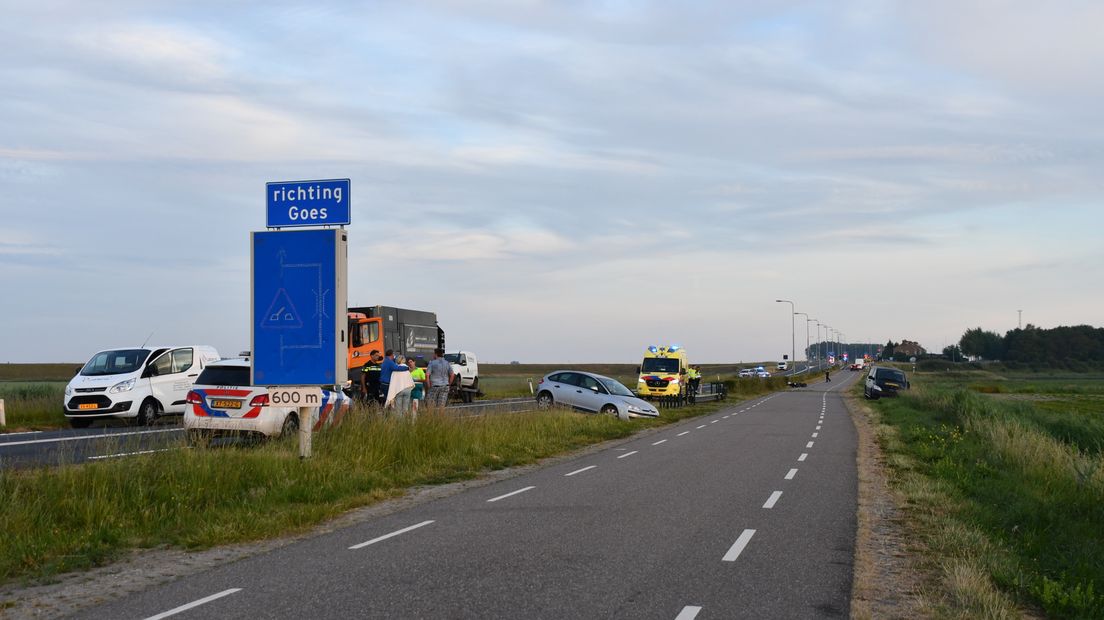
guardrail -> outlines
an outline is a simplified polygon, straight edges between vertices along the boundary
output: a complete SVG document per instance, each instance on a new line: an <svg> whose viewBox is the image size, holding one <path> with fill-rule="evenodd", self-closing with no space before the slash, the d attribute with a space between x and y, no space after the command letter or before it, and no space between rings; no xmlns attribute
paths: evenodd
<svg viewBox="0 0 1104 620"><path fill-rule="evenodd" d="M689 405L706 402L724 400L727 396L727 388L723 382L712 382L700 385L697 392L685 395L669 396L664 396L654 400L659 408L676 408Z"/></svg>

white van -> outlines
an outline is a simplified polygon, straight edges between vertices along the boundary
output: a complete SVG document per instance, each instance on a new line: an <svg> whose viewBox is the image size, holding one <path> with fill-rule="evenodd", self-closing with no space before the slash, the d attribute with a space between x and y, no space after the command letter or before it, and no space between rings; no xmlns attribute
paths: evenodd
<svg viewBox="0 0 1104 620"><path fill-rule="evenodd" d="M782 371L784 371L788 369L788 364L786 361L782 361L777 363L777 370Z"/></svg>
<svg viewBox="0 0 1104 620"><path fill-rule="evenodd" d="M139 424L151 424L162 414L183 414L187 395L202 369L208 364L220 358L215 348L203 344L171 347L148 347L106 350L96 353L78 372L65 388L64 414L74 428L85 428L98 418L111 417L136 419Z"/></svg>

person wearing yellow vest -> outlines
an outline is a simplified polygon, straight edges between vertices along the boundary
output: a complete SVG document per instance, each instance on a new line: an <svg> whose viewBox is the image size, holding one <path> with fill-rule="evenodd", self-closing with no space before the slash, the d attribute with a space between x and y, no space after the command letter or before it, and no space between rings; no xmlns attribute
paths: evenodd
<svg viewBox="0 0 1104 620"><path fill-rule="evenodd" d="M691 366L687 371L687 378L689 382L689 389L691 394L697 394L699 389L701 379L700 366Z"/></svg>
<svg viewBox="0 0 1104 620"><path fill-rule="evenodd" d="M416 366L416 361L412 358L408 358L408 365L410 371L410 375L414 383L414 388L411 395L412 403L412 417L416 417L418 410L420 401L424 400L427 391L425 387L426 379L426 374L424 369Z"/></svg>

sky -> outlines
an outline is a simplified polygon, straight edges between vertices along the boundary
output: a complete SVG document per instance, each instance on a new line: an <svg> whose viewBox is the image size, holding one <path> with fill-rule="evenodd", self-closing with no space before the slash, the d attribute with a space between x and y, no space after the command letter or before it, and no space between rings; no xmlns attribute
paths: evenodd
<svg viewBox="0 0 1104 620"><path fill-rule="evenodd" d="M142 344L211 344L226 356L249 348L250 231L264 230L266 181L350 178L349 305L387 305L436 311L450 348L463 347L490 362L636 362L649 344L680 343L694 363L775 360L817 337L817 324L791 317L789 304L855 342L915 341L936 352L975 326L1003 333L1019 321L1045 327L1104 323L1104 107L1102 2L997 0L708 2L531 0L332 2L37 1L7 5L0 34L0 362L82 362L99 349Z"/></svg>

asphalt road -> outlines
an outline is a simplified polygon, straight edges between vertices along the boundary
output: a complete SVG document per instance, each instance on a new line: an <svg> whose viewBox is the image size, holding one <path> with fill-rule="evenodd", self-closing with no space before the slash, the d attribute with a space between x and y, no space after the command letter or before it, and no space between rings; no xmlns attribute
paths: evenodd
<svg viewBox="0 0 1104 620"><path fill-rule="evenodd" d="M858 375L840 372L836 382L770 395L506 480L467 491L168 583L78 614L82 618L591 618L799 618L847 616L849 610L857 492L856 433L838 393Z"/></svg>

